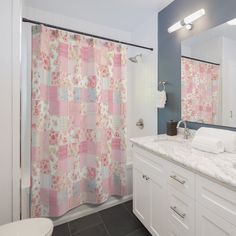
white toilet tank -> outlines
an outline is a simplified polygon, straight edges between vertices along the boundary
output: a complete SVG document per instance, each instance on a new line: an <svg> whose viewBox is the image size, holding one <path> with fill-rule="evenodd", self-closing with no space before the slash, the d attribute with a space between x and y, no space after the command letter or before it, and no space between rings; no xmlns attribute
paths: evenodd
<svg viewBox="0 0 236 236"><path fill-rule="evenodd" d="M33 219L29 219L18 221L1 226L0 227L0 236L51 236L53 231L53 224L51 220L46 218L31 218Z"/></svg>

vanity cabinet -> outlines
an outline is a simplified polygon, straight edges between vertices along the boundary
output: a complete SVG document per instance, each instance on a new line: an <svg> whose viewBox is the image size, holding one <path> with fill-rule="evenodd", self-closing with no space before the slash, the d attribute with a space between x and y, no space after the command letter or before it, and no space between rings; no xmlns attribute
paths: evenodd
<svg viewBox="0 0 236 236"><path fill-rule="evenodd" d="M166 199L167 193L165 187L165 180L163 168L161 163L154 163L151 161L146 161L142 155L135 153L133 175L133 209L134 213L138 218L147 228L154 236L160 236L164 235L165 227L166 224L165 219Z"/></svg>
<svg viewBox="0 0 236 236"><path fill-rule="evenodd" d="M141 222L146 225L146 224L149 220L149 212L148 208L149 200L149 189L150 189L148 180L146 178L144 173L137 169L134 169L133 172L133 181L134 179L133 186L133 193L134 201L133 199L134 205L134 212Z"/></svg>
<svg viewBox="0 0 236 236"><path fill-rule="evenodd" d="M134 213L149 231L154 236L207 236L211 235L218 236L236 236L236 192L197 174L141 148L137 146L133 146L133 159L134 163L133 178L134 187L133 198L133 209Z"/></svg>

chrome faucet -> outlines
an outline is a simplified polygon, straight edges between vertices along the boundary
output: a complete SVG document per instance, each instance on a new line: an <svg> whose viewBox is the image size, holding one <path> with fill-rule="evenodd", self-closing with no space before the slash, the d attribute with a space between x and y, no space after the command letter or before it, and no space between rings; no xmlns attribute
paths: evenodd
<svg viewBox="0 0 236 236"><path fill-rule="evenodd" d="M183 123L184 127L184 139L188 139L190 137L190 133L188 127L187 129L187 124L185 120L180 120L177 125L176 128L178 129L179 128L181 123Z"/></svg>

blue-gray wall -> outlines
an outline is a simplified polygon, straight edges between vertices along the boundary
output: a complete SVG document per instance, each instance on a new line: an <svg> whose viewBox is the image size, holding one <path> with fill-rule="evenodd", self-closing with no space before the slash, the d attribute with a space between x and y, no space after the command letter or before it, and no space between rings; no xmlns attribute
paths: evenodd
<svg viewBox="0 0 236 236"><path fill-rule="evenodd" d="M180 120L181 116L181 66L180 62L181 58L181 41L187 38L197 34L203 31L224 23L229 20L236 18L236 0L176 0L160 12L158 18L158 75L159 81L168 81L166 87L168 98L167 106L163 109L159 109L158 116L158 133L166 133L166 122L172 119L176 120ZM167 29L174 23L202 8L206 9L206 15L194 23L193 30L189 31L182 29L169 35ZM191 128L196 129L203 125L200 124L188 122L188 126Z"/></svg>

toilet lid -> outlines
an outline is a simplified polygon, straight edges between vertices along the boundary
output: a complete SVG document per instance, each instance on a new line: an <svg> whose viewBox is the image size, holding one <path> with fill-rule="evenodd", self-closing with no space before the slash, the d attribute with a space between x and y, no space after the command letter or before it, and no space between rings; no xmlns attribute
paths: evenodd
<svg viewBox="0 0 236 236"><path fill-rule="evenodd" d="M53 228L53 224L51 220L50 219L42 218L31 218L33 219L28 219L14 222L6 225L0 226L0 236L48 236L52 234Z"/></svg>

